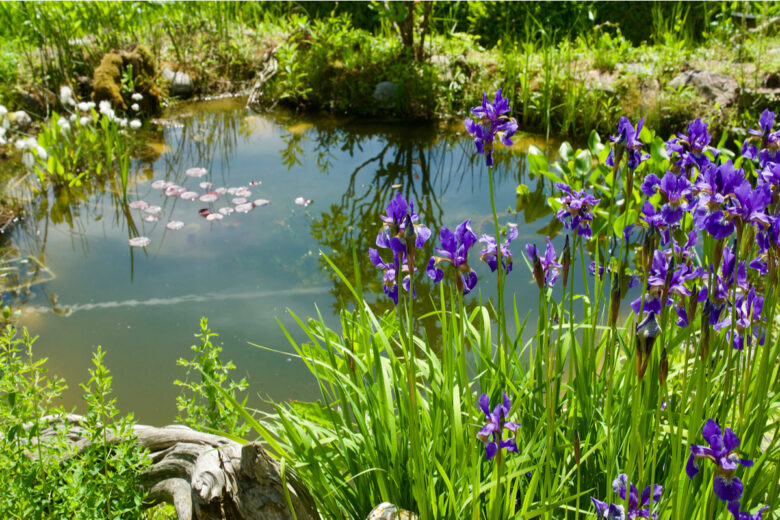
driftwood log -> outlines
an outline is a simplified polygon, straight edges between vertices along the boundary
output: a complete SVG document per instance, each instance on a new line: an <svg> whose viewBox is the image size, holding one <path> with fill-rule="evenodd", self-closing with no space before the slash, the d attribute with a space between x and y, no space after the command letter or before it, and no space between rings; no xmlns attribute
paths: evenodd
<svg viewBox="0 0 780 520"><path fill-rule="evenodd" d="M173 504L179 520L242 520L257 519L280 520L316 520L320 518L311 495L291 470L285 470L286 493L278 462L271 458L259 443L240 444L224 437L201 432L179 425L160 427L136 425L134 431L137 443L148 450L151 464L140 477L140 483L149 493L154 503L167 502ZM50 425L42 431L38 441L43 442L63 426L67 427L67 439L75 446L77 455L90 444L84 434L83 417L76 415L48 417ZM291 514L288 499L296 515Z"/></svg>

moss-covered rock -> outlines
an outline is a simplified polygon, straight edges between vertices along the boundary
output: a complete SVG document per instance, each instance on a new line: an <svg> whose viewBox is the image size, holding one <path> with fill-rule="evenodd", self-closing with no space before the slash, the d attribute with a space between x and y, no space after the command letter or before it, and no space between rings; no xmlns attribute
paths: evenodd
<svg viewBox="0 0 780 520"><path fill-rule="evenodd" d="M134 93L139 93L143 95L143 99L139 102L142 112L146 114L153 114L159 111L162 94L155 81L157 75L154 57L145 47L139 45L126 50L114 50L104 55L99 66L95 69L93 77L93 90L92 97L95 102L106 100L110 101L113 107L123 110L127 110L129 105L136 103L129 98Z"/></svg>
<svg viewBox="0 0 780 520"><path fill-rule="evenodd" d="M93 100L97 102L106 100L111 102L112 106L118 109L127 110L127 106L123 98L121 91L121 81L123 68L123 61L121 56L116 52L110 52L104 55L99 66L95 69L93 79Z"/></svg>

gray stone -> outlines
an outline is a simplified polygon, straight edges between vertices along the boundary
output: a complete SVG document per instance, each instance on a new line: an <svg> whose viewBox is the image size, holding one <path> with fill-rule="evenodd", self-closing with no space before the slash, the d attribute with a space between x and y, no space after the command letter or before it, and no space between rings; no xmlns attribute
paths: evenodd
<svg viewBox="0 0 780 520"><path fill-rule="evenodd" d="M691 86L701 95L709 101L717 103L721 108L726 107L736 102L739 97L739 86L735 78L724 74L711 73L707 71L697 70L690 70L677 75L668 85L674 89L684 86Z"/></svg>
<svg viewBox="0 0 780 520"><path fill-rule="evenodd" d="M373 93L373 98L385 108L390 108L400 93L400 87L397 83L389 81L384 81L377 84Z"/></svg>
<svg viewBox="0 0 780 520"><path fill-rule="evenodd" d="M190 75L180 71L175 73L174 77L171 83L169 92L171 96L182 98L187 98L193 95L194 91L194 85Z"/></svg>
<svg viewBox="0 0 780 520"><path fill-rule="evenodd" d="M387 502L384 502L375 507L369 514L366 520L416 520L418 519L417 515L412 512L398 508L394 505Z"/></svg>
<svg viewBox="0 0 780 520"><path fill-rule="evenodd" d="M622 70L627 73L633 74L639 76L648 76L652 74L652 69L649 65L641 63L628 63L623 66Z"/></svg>
<svg viewBox="0 0 780 520"><path fill-rule="evenodd" d="M175 71L174 71L168 66L166 65L162 68L161 73L161 77L166 81L171 81L174 79L175 75Z"/></svg>
<svg viewBox="0 0 780 520"><path fill-rule="evenodd" d="M22 110L11 113L10 116L10 120L15 129L22 131L27 130L32 124L32 119L29 114Z"/></svg>

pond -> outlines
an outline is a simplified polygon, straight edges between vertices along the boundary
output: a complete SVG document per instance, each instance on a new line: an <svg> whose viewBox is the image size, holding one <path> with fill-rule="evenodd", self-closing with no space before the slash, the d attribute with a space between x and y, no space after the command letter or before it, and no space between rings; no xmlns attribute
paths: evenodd
<svg viewBox="0 0 780 520"><path fill-rule="evenodd" d="M350 303L347 289L333 276L320 254L321 250L354 280L352 249L356 247L361 275L378 310L391 309L392 303L382 295L381 272L368 261L367 249L373 244L387 203L398 191L413 201L422 221L432 229L437 243L440 226L454 227L468 217L476 234L493 233L487 170L459 122L452 125L363 121L320 116L302 117L282 112L260 115L247 111L241 98L175 105L144 134L145 152L135 162L127 201L141 200L161 207L158 214L119 205L120 197L109 188L92 188L84 192L28 194L27 218L10 235L10 265L20 286L4 294L22 309L21 322L39 337L35 345L36 356L47 357L49 370L66 378L70 387L63 403L68 407L80 405L79 382L86 382L91 353L102 344L121 411L134 413L139 422L157 424L171 423L176 414L174 380L185 376L175 360L190 357L200 318L206 316L226 359L236 362L235 378L248 377L252 405L263 407L263 399L294 399L315 397L315 389L302 363L293 357L259 349L251 343L293 352L279 324L301 339L293 314L303 317L319 313L334 326L339 302ZM520 235L513 245L516 271L507 278L506 302L517 299L521 318L534 309L538 292L523 262L523 244L532 240L541 247L551 218L545 202L550 187L527 179L524 150L532 143L547 151L558 148L540 138L522 137L513 149L496 154L496 203L502 224L517 223ZM479 243L470 256L481 282L469 297L472 303L495 296L495 277L478 257ZM200 194L220 188L235 188L212 203L166 195L158 187L164 180ZM268 200L246 213L234 212L217 221L199 215L232 206L232 200L243 194L249 201ZM430 279L418 278L418 307L432 308ZM517 183L527 183L531 193L520 200L526 211L518 212ZM137 235L150 237L146 248L129 247L128 239ZM186 174L193 167L207 170L201 178ZM182 221L182 229L166 229L167 222ZM430 336L435 337L435 323L428 323ZM432 241L428 241L426 255L432 254Z"/></svg>

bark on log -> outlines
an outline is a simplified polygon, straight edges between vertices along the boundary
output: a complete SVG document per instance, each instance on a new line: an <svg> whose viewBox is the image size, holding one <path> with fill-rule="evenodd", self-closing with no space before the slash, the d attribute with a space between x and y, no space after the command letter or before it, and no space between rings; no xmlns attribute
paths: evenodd
<svg viewBox="0 0 780 520"><path fill-rule="evenodd" d="M267 454L259 443L240 444L224 437L201 432L179 425L157 427L138 425L133 428L137 442L148 450L152 465L140 476L141 485L148 491L154 503L167 502L173 504L179 520L242 520L257 519L280 520L315 520L320 518L311 495L291 470L285 470L286 491L283 485L279 464ZM76 414L49 418L51 426L42 430L38 442L43 442L64 424L68 429L67 439L81 452L90 444L84 436L83 419ZM295 512L294 517L288 505L288 499Z"/></svg>

